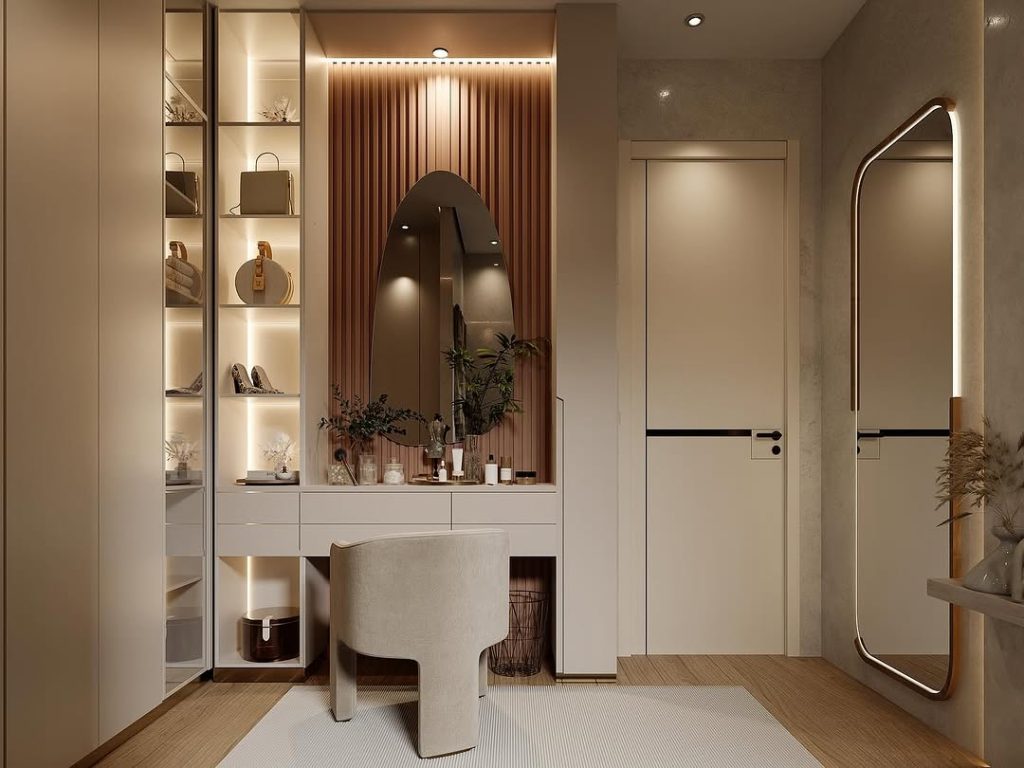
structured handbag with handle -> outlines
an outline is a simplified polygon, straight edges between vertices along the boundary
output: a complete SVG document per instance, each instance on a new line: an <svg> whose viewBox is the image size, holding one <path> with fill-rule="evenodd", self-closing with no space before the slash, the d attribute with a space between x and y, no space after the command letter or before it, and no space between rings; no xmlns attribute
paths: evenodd
<svg viewBox="0 0 1024 768"><path fill-rule="evenodd" d="M170 254L165 260L165 301L168 306L194 305L201 303L203 297L204 285L202 273L192 264L188 262L187 249L182 241L170 241Z"/></svg>
<svg viewBox="0 0 1024 768"><path fill-rule="evenodd" d="M280 161L276 154L269 152L263 152L256 157L253 171L245 171L241 173L240 184L239 212L243 215L285 215L293 213L292 190L292 176L289 171L280 169ZM274 157L277 162L277 171L260 171L258 165L261 158L268 155Z"/></svg>
<svg viewBox="0 0 1024 768"><path fill-rule="evenodd" d="M253 305L278 305L290 303L293 291L293 283L291 273L287 271L279 264L272 259L272 250L268 241L258 241L258 257L244 263L237 271L235 277L235 289L243 303Z"/></svg>
<svg viewBox="0 0 1024 768"><path fill-rule="evenodd" d="M200 211L199 185L198 176L195 172L186 171L184 157L176 152L169 152L164 155L175 155L181 162L181 171L175 171L165 170L165 206L167 215L197 215Z"/></svg>

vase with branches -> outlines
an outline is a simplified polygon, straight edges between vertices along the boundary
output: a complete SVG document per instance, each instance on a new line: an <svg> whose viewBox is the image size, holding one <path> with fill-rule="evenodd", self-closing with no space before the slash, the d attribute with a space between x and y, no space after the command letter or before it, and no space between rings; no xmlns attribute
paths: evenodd
<svg viewBox="0 0 1024 768"><path fill-rule="evenodd" d="M1014 549L1024 536L1024 529L1019 520L1024 504L1024 433L1014 443L1008 440L985 419L984 432L968 429L952 432L944 458L938 470L936 497L940 507L950 505L951 514L939 524L946 525L967 517L983 507L993 512L997 522L990 532L1001 541L999 546L965 575L963 585L981 591L999 594L1010 594L1010 566ZM967 502L970 508L960 509L960 502Z"/></svg>
<svg viewBox="0 0 1024 768"><path fill-rule="evenodd" d="M181 433L173 433L164 443L166 457L168 462L174 461L176 465L176 473L179 479L187 479L189 465L196 457L198 453L198 444L185 438Z"/></svg>
<svg viewBox="0 0 1024 768"><path fill-rule="evenodd" d="M473 351L461 346L454 346L444 352L445 359L453 373L455 394L454 401L456 436L463 438L465 445L465 475L470 482L478 481L481 467L478 445L479 436L501 423L508 414L522 412L522 406L514 391L515 366L520 361L541 354L542 340L519 339L516 335L496 333L496 348L481 348Z"/></svg>
<svg viewBox="0 0 1024 768"><path fill-rule="evenodd" d="M426 421L420 413L408 408L397 408L391 405L387 394L382 394L374 399L365 401L358 395L346 397L340 387L334 386L332 395L335 405L335 414L320 419L319 428L326 431L342 443L335 452L335 459L343 465L351 478L355 478L348 460L349 451L356 453L360 468L360 480L362 484L370 483L370 458L375 458L372 453L373 443L377 437L402 434L406 433L405 423L412 421L422 423ZM373 482L376 482L376 464L374 460L372 469ZM363 472L364 464L367 471Z"/></svg>
<svg viewBox="0 0 1024 768"><path fill-rule="evenodd" d="M278 480L290 480L294 479L294 474L288 467L294 456L295 442L284 432L276 434L271 441L262 446L264 458L273 468Z"/></svg>

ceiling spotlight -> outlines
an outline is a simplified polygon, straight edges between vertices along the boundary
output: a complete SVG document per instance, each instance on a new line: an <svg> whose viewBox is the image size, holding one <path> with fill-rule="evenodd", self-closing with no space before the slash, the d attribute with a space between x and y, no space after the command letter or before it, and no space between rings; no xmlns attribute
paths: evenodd
<svg viewBox="0 0 1024 768"><path fill-rule="evenodd" d="M491 246L497 246L499 243L499 241L497 240L491 240L490 243Z"/></svg>
<svg viewBox="0 0 1024 768"><path fill-rule="evenodd" d="M409 225L405 224L403 224L399 227L404 231L406 231L410 229Z"/></svg>
<svg viewBox="0 0 1024 768"><path fill-rule="evenodd" d="M705 19L704 15L699 13L692 13L685 18L685 22L688 27L693 28L701 26Z"/></svg>
<svg viewBox="0 0 1024 768"><path fill-rule="evenodd" d="M441 59L445 59L449 56L449 52L446 48L442 47L437 47L433 49L432 54L435 58Z"/></svg>

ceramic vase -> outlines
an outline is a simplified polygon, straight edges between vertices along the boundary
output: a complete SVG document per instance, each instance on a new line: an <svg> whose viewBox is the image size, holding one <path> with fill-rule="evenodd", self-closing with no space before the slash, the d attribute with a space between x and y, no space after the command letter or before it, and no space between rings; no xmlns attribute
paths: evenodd
<svg viewBox="0 0 1024 768"><path fill-rule="evenodd" d="M1016 546L1024 537L1024 530L1008 531L1003 525L997 525L990 530L999 540L999 545L964 576L962 585L976 591L999 595L1011 595L1011 579L1013 556Z"/></svg>

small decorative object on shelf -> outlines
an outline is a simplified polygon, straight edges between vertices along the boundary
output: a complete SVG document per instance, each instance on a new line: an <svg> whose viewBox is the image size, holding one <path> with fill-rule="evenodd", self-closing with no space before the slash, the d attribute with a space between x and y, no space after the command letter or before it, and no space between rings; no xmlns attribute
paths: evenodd
<svg viewBox="0 0 1024 768"><path fill-rule="evenodd" d="M515 470L515 484L520 485L536 485L537 481L537 474L535 470Z"/></svg>
<svg viewBox="0 0 1024 768"><path fill-rule="evenodd" d="M203 387L203 374L201 371L188 386L167 389L164 394L169 397L182 397L197 396L201 394Z"/></svg>
<svg viewBox="0 0 1024 768"><path fill-rule="evenodd" d="M199 123L201 120L201 116L185 102L181 98L178 94L170 96L165 102L165 121L169 123Z"/></svg>
<svg viewBox="0 0 1024 768"><path fill-rule="evenodd" d="M414 421L424 422L424 417L412 409L392 407L388 403L388 396L383 394L365 404L359 394L350 399L344 395L340 387L334 386L332 397L336 404L337 414L320 418L319 429L327 431L334 437L342 441L357 457L357 476L360 484L377 484L377 466L376 457L372 452L373 441L378 437L406 433L401 422ZM346 447L344 444L335 454L336 459L348 466Z"/></svg>
<svg viewBox="0 0 1024 768"><path fill-rule="evenodd" d="M275 478L281 481L294 480L295 474L288 467L293 458L295 444L287 434L279 433L272 441L262 447L264 457L273 467Z"/></svg>
<svg viewBox="0 0 1024 768"><path fill-rule="evenodd" d="M453 481L458 482L462 481L464 477L463 461L464 455L464 447L457 445L452 447L452 477Z"/></svg>
<svg viewBox="0 0 1024 768"><path fill-rule="evenodd" d="M451 428L444 423L441 414L436 413L428 427L429 437L428 442L424 450L426 457L431 460L432 471L431 475L434 479L438 479L439 464L444 462L446 436Z"/></svg>
<svg viewBox="0 0 1024 768"><path fill-rule="evenodd" d="M299 611L294 606L253 610L249 611L242 619L242 644L241 655L247 661L261 663L277 662L299 657Z"/></svg>
<svg viewBox="0 0 1024 768"><path fill-rule="evenodd" d="M190 481L189 470L189 464L196 458L198 451L198 444L188 440L180 433L173 433L165 442L165 451L168 461L174 461L176 466L174 475L168 475L168 484L186 484Z"/></svg>
<svg viewBox="0 0 1024 768"><path fill-rule="evenodd" d="M240 174L239 203L237 207L241 215L290 215L295 213L292 195L293 183L292 174L287 170L281 170L279 157L271 152L263 152L256 156L253 171L244 171ZM278 167L272 171L259 171L259 160L268 155L274 158Z"/></svg>
<svg viewBox="0 0 1024 768"><path fill-rule="evenodd" d="M272 259L272 246L268 241L260 240L257 244L257 257L245 262L236 272L234 282L236 292L243 304L260 306L288 304L292 298L294 290L293 275Z"/></svg>
<svg viewBox="0 0 1024 768"><path fill-rule="evenodd" d="M204 284L202 272L192 264L188 262L187 250L183 242L175 240L170 242L169 247L170 254L165 260L165 302L168 307L181 306L197 306L202 302L204 291Z"/></svg>
<svg viewBox="0 0 1024 768"><path fill-rule="evenodd" d="M383 482L386 485L401 485L405 484L405 477L404 468L401 462L395 457L391 457L384 465Z"/></svg>
<svg viewBox="0 0 1024 768"><path fill-rule="evenodd" d="M1020 435L1014 447L985 419L984 435L970 428L950 434L949 445L937 479L939 507L968 498L975 510L984 504L1000 521L992 529L992 533L1001 543L963 577L963 587L992 594L1009 595L1014 582L1012 568L1014 549L1024 537L1024 526L1018 525L1018 517L1024 505L1024 434ZM970 510L957 512L939 524L951 524L974 513Z"/></svg>
<svg viewBox="0 0 1024 768"><path fill-rule="evenodd" d="M286 96L282 96L275 99L272 105L264 108L260 110L259 115L269 122L286 123L292 122L295 114L295 110L291 103L291 99Z"/></svg>
<svg viewBox="0 0 1024 768"><path fill-rule="evenodd" d="M513 485L513 476L512 461L511 457L501 456L499 463L499 482L504 485Z"/></svg>
<svg viewBox="0 0 1024 768"><path fill-rule="evenodd" d="M355 485L356 483L351 471L347 463L342 460L340 463L332 463L327 466L327 476L328 484L333 485Z"/></svg>

